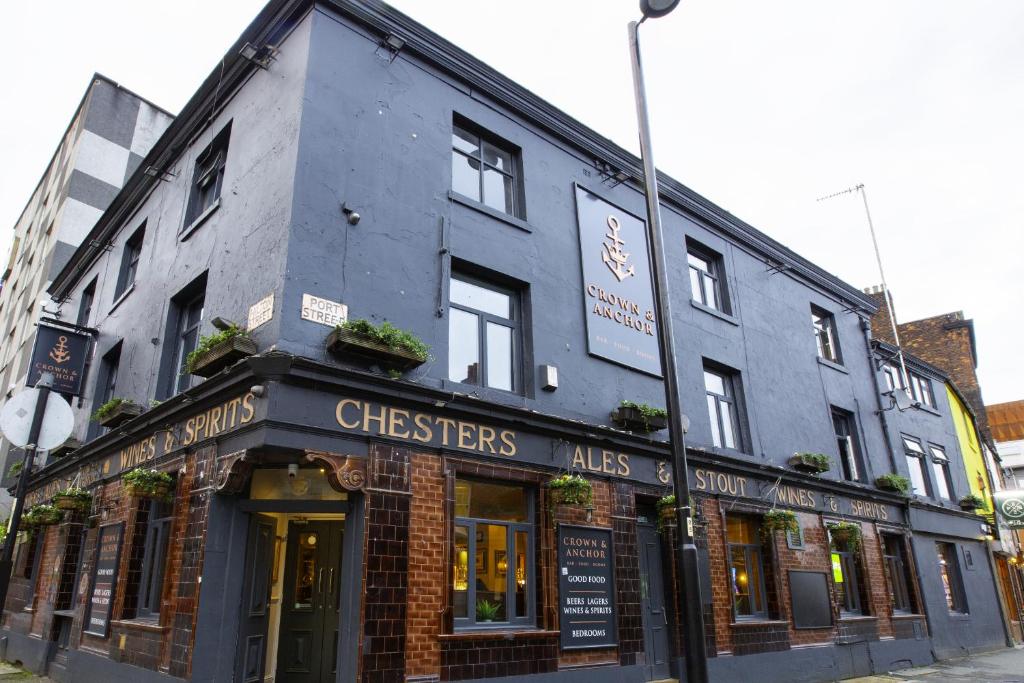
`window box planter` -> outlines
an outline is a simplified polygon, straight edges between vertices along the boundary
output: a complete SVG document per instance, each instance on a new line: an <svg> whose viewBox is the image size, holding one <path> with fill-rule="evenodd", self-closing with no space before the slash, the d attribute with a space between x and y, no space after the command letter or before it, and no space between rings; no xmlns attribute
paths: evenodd
<svg viewBox="0 0 1024 683"><path fill-rule="evenodd" d="M831 458L827 455L816 453L796 453L789 459L788 464L794 469L801 472L809 474L819 474L828 471L831 467Z"/></svg>
<svg viewBox="0 0 1024 683"><path fill-rule="evenodd" d="M910 481L905 477L894 473L892 474L886 474L878 477L875 481L876 486L881 490L889 491L898 493L902 495L907 495L910 489Z"/></svg>
<svg viewBox="0 0 1024 683"><path fill-rule="evenodd" d="M326 342L327 351L333 355L340 357L352 356L379 363L388 367L403 371L407 371L424 363L428 357L427 348L419 339L410 334L398 329L386 322L378 327L364 320L354 320L335 328L328 336Z"/></svg>
<svg viewBox="0 0 1024 683"><path fill-rule="evenodd" d="M131 471L121 479L126 492L133 497L167 501L171 498L174 485L174 479L169 473L144 468Z"/></svg>
<svg viewBox="0 0 1024 683"><path fill-rule="evenodd" d="M630 401L623 401L611 414L611 420L620 428L629 431L645 433L666 429L668 416L665 410L651 407L646 404L637 404Z"/></svg>
<svg viewBox="0 0 1024 683"><path fill-rule="evenodd" d="M93 414L92 419L107 428L114 428L138 416L143 412L141 406L129 400L121 398L113 398L102 406Z"/></svg>
<svg viewBox="0 0 1024 683"><path fill-rule="evenodd" d="M60 523L64 515L64 511L52 505L44 504L32 506L24 515L22 520L26 527L36 527L54 525Z"/></svg>
<svg viewBox="0 0 1024 683"><path fill-rule="evenodd" d="M244 358L258 353L256 343L245 333L240 331L236 328L232 328L220 334L202 338L198 349L190 354L187 360L188 373L202 377L208 378Z"/></svg>
<svg viewBox="0 0 1024 683"><path fill-rule="evenodd" d="M55 458L62 458L68 456L82 446L81 442L73 438L69 439L59 446L50 450L50 455Z"/></svg>
<svg viewBox="0 0 1024 683"><path fill-rule="evenodd" d="M958 502L958 504L962 510L971 512L985 507L985 503L983 499L975 494L970 494L961 498Z"/></svg>
<svg viewBox="0 0 1024 683"><path fill-rule="evenodd" d="M79 488L71 487L54 495L53 500L54 507L60 510L82 512L87 512L91 509L92 503L92 494L88 491Z"/></svg>

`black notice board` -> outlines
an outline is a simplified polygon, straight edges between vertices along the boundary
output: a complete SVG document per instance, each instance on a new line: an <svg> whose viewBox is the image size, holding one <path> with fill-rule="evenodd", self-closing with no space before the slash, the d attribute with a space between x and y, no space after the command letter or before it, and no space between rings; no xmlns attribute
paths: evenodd
<svg viewBox="0 0 1024 683"><path fill-rule="evenodd" d="M560 525L558 533L559 611L561 649L579 649L617 646L614 568L611 529Z"/></svg>
<svg viewBox="0 0 1024 683"><path fill-rule="evenodd" d="M790 570L789 575L791 602L794 627L798 629L822 628L832 626L833 622L832 608L827 579L827 573L823 572L803 571L794 571Z"/></svg>
<svg viewBox="0 0 1024 683"><path fill-rule="evenodd" d="M124 522L100 526L98 537L98 549L91 580L84 622L84 632L104 638L108 637L109 633L111 612L116 591L124 528Z"/></svg>

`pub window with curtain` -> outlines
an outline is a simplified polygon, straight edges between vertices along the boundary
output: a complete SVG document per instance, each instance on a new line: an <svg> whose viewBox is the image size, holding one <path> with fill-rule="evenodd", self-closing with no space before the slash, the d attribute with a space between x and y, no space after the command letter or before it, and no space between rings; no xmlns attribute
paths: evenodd
<svg viewBox="0 0 1024 683"><path fill-rule="evenodd" d="M457 629L520 626L532 626L535 620L533 605L535 590L533 573L534 557L534 493L525 487L497 482L458 478L455 484L455 512L453 542L453 606L454 624Z"/></svg>

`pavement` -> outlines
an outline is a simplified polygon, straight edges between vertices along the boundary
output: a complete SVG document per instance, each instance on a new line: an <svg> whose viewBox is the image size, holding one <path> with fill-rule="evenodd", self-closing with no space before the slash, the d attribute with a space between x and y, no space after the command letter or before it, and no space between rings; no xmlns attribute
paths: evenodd
<svg viewBox="0 0 1024 683"><path fill-rule="evenodd" d="M973 683L977 682L996 683L1024 683L1024 648L1014 648L957 659L945 660L928 666L891 672L889 674L847 679L844 683Z"/></svg>

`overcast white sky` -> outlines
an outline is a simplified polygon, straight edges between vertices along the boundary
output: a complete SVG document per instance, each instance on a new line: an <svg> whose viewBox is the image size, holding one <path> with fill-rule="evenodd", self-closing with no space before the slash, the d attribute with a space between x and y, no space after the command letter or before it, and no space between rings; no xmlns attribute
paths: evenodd
<svg viewBox="0 0 1024 683"><path fill-rule="evenodd" d="M858 288L879 282L860 198L850 194L819 204L814 198L865 182L900 322L957 310L974 319L979 347L979 372L987 404L1024 398L1018 354L1024 326L1021 255L1024 250L1024 3L1017 0L860 0L854 3L813 0L685 0L673 14L641 28L659 168ZM4 9L8 32L7 105L0 108L0 252L7 253L12 227L50 158L94 71L99 71L175 114L263 5L259 0L179 0L173 3L103 0L65 2L15 3ZM637 152L626 26L638 13L634 0L503 1L467 0L394 0L395 6L617 143Z"/></svg>

